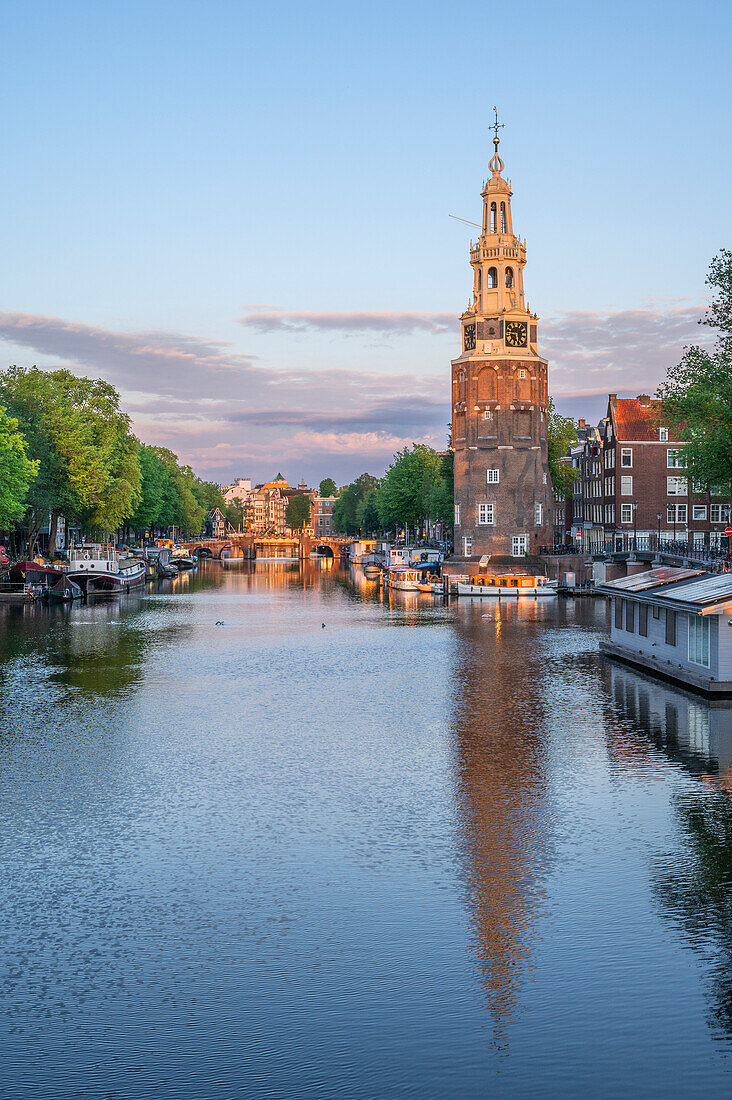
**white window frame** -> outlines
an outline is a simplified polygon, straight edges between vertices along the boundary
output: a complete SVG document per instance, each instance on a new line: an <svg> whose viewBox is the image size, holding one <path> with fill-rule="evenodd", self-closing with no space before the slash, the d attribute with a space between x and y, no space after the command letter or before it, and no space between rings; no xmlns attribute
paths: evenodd
<svg viewBox="0 0 732 1100"><path fill-rule="evenodd" d="M498 468L487 468L486 474L487 484L498 484L500 480L500 472Z"/></svg>
<svg viewBox="0 0 732 1100"><path fill-rule="evenodd" d="M529 538L528 534L512 535L512 557L520 557L528 553L529 545Z"/></svg>
<svg viewBox="0 0 732 1100"><path fill-rule="evenodd" d="M667 496L688 496L688 479L684 477L674 476L667 476Z"/></svg>
<svg viewBox="0 0 732 1100"><path fill-rule="evenodd" d="M492 420L492 410L486 408L483 412L483 420L488 421Z"/></svg>
<svg viewBox="0 0 732 1100"><path fill-rule="evenodd" d="M668 442L669 438L669 429L666 427L662 427L658 429L659 433L659 442Z"/></svg>
<svg viewBox="0 0 732 1100"><path fill-rule="evenodd" d="M667 504L667 523L673 523L686 525L688 514L687 505L685 504Z"/></svg>
<svg viewBox="0 0 732 1100"><path fill-rule="evenodd" d="M525 369L520 369L518 373L518 377L522 380L527 378L527 373Z"/></svg>
<svg viewBox="0 0 732 1100"><path fill-rule="evenodd" d="M710 504L710 523L723 523L728 524L730 521L730 505L720 504Z"/></svg>
<svg viewBox="0 0 732 1100"><path fill-rule="evenodd" d="M633 448L621 448L621 468L632 468L633 464ZM625 461L627 457L629 460Z"/></svg>
<svg viewBox="0 0 732 1100"><path fill-rule="evenodd" d="M633 475L621 475L621 496L633 496Z"/></svg>
<svg viewBox="0 0 732 1100"><path fill-rule="evenodd" d="M621 523L625 523L629 524L633 522L633 507L631 503L621 503Z"/></svg>
<svg viewBox="0 0 732 1100"><path fill-rule="evenodd" d="M692 614L688 614L688 658L690 662L706 668L710 668L710 618Z"/></svg>
<svg viewBox="0 0 732 1100"><path fill-rule="evenodd" d="M463 549L464 557L468 557L472 556L473 544L473 540L472 536L463 536Z"/></svg>
<svg viewBox="0 0 732 1100"><path fill-rule="evenodd" d="M541 502L535 502L535 526L542 526L543 522L543 506Z"/></svg>
<svg viewBox="0 0 732 1100"><path fill-rule="evenodd" d="M692 513L693 521L705 521L707 518L707 505L701 505L695 504L692 508Z"/></svg>
<svg viewBox="0 0 732 1100"><path fill-rule="evenodd" d="M460 526L460 511L461 507L459 503L454 504L454 526Z"/></svg>
<svg viewBox="0 0 732 1100"><path fill-rule="evenodd" d="M477 504L477 523L479 526L494 525L495 507L493 503L482 502Z"/></svg>
<svg viewBox="0 0 732 1100"><path fill-rule="evenodd" d="M680 448L669 448L667 451L667 468L672 469L685 469L685 463L683 460L683 450Z"/></svg>

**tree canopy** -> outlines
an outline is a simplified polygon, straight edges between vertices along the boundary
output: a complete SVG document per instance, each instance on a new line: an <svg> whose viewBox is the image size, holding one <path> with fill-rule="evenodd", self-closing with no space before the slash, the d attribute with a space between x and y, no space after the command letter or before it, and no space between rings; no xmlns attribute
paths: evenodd
<svg viewBox="0 0 732 1100"><path fill-rule="evenodd" d="M26 505L26 497L30 486L38 472L38 462L27 458L25 439L18 429L18 421L8 415L5 409L0 406L0 529L5 529L22 518Z"/></svg>
<svg viewBox="0 0 732 1100"><path fill-rule="evenodd" d="M322 480L319 485L319 492L321 497L331 497L337 495L337 487L336 482L331 478L329 477Z"/></svg>
<svg viewBox="0 0 732 1100"><path fill-rule="evenodd" d="M547 437L549 470L554 491L564 496L571 494L573 485L580 474L565 458L570 447L578 441L577 425L572 418L566 417L557 412L552 397L548 404L548 414Z"/></svg>
<svg viewBox="0 0 732 1100"><path fill-rule="evenodd" d="M712 261L706 282L714 289L715 295L705 318L700 322L718 330L718 335L712 352L697 345L686 349L680 362L669 369L667 380L658 388L657 395L661 401L661 415L681 436L686 467L691 481L707 490L718 488L728 493L732 491L732 252L724 248Z"/></svg>
<svg viewBox="0 0 732 1100"><path fill-rule="evenodd" d="M308 523L310 515L310 502L309 497L301 494L289 498L286 510L286 523L294 530L299 530Z"/></svg>

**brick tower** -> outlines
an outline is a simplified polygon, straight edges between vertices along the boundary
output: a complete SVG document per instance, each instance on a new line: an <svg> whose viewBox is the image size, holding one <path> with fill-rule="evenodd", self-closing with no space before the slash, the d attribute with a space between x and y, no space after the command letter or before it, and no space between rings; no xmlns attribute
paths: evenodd
<svg viewBox="0 0 732 1100"><path fill-rule="evenodd" d="M483 555L521 557L550 542L552 495L547 452L547 362L537 352L537 315L531 313L524 299L523 270L526 258L525 242L513 234L510 183L502 177L504 163L498 154L498 125L496 121L490 180L484 182L482 232L477 242L470 244L470 262L473 269L473 296L461 318L463 354L452 362L452 443L454 454L455 554L467 558Z"/></svg>

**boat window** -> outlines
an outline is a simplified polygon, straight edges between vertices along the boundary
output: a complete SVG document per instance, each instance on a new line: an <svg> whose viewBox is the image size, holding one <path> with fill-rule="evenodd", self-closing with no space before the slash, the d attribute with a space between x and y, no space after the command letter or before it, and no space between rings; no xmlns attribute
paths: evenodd
<svg viewBox="0 0 732 1100"><path fill-rule="evenodd" d="M516 579L512 579L511 581L511 585L514 586L518 586L518 582Z"/></svg>

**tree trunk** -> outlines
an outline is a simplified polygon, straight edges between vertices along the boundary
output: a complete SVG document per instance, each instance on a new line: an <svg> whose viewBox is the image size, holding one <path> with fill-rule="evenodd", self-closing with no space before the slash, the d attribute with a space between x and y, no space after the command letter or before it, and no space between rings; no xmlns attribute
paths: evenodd
<svg viewBox="0 0 732 1100"><path fill-rule="evenodd" d="M47 555L52 561L56 553L56 541L57 535L59 512L54 508L51 513L49 532L49 538Z"/></svg>

